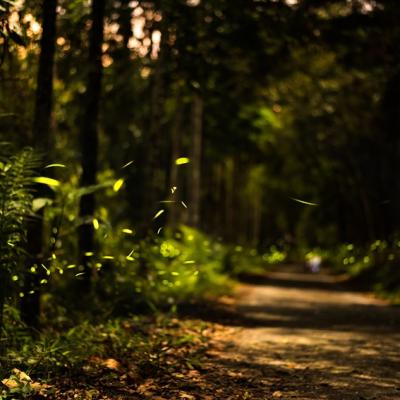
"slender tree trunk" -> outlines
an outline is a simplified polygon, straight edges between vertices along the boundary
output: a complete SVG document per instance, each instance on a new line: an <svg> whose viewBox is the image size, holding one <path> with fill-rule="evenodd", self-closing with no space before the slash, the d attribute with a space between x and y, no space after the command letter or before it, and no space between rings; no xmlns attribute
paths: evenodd
<svg viewBox="0 0 400 400"><path fill-rule="evenodd" d="M259 244L260 234L261 223L262 209L262 196L260 192L259 191L256 195L255 193L255 198L251 201L252 213L252 226L251 239L251 243L254 248L257 248Z"/></svg>
<svg viewBox="0 0 400 400"><path fill-rule="evenodd" d="M384 140L382 163L383 161L382 185L383 197L387 202L385 215L387 232L391 235L395 234L399 228L400 220L400 184L399 180L400 168L400 139L399 135L400 127L400 101L399 97L400 83L400 65L398 65L392 76L388 80L382 100L382 113L383 117L382 126L384 135L382 135Z"/></svg>
<svg viewBox="0 0 400 400"><path fill-rule="evenodd" d="M181 147L181 132L183 115L182 108L182 103L179 97L176 108L175 117L171 131L171 162L169 183L171 194L171 200L176 202L171 204L168 219L168 225L173 228L176 228L179 223L180 209L178 202L181 198L180 194L182 189L179 184L179 167L176 162L180 155Z"/></svg>
<svg viewBox="0 0 400 400"><path fill-rule="evenodd" d="M51 119L53 100L53 86L56 33L56 20L57 0L43 0L42 7L42 25L43 29L40 44L41 50L40 54L33 125L31 142L33 147L40 152L45 162L48 160L51 149ZM21 314L22 318L27 325L33 328L38 328L40 311L39 275L27 275L25 285L25 291L28 293L34 290L34 294L26 295L22 300L21 305ZM28 267L32 265L39 265L44 262L43 255L44 251L43 232L44 228L43 223L43 210L41 210L37 219L33 219L28 225L27 242L27 251L30 257ZM48 194L42 184L36 188L36 195L39 197L44 197Z"/></svg>
<svg viewBox="0 0 400 400"><path fill-rule="evenodd" d="M101 91L102 75L102 52L105 5L105 0L93 0L92 5L92 24L89 37L89 53L86 98L82 119L80 136L81 144L81 157L82 173L80 182L80 186L84 187L96 184L97 180L98 156L98 123ZM80 261L84 267L84 281L88 287L90 284L92 271L90 264L90 253L94 251L95 244L94 235L94 228L92 223L92 219L95 212L95 195L91 193L81 197L80 201L79 216L82 222L78 229L78 236Z"/></svg>
<svg viewBox="0 0 400 400"><path fill-rule="evenodd" d="M165 195L166 180L165 169L163 165L167 160L163 158L163 153L165 142L162 133L161 123L163 115L164 77L163 78L164 58L164 46L162 46L157 60L155 60L154 72L152 77L150 98L151 100L151 108L148 134L145 140L145 156L143 168L144 176L144 193L143 216L144 216L143 227L144 234L149 230L152 224L152 217L158 206L157 202L161 200L161 197Z"/></svg>
<svg viewBox="0 0 400 400"><path fill-rule="evenodd" d="M108 147L108 160L110 167L114 170L121 168L121 160L127 160L127 157L131 157L131 149L126 148L125 143L127 138L126 134L129 130L132 122L135 108L132 104L132 85L130 82L135 68L131 59L132 52L129 48L129 42L133 35L132 26L133 2L124 0L116 10L118 14L117 23L119 27L118 34L122 36L122 41L112 53L113 61L113 68L116 78L113 82L113 89L108 98L112 104L114 110L125 110L118 113L118 124L115 123L115 119L109 117L105 119L106 124L104 127L108 136L107 149ZM127 104L131 104L128 108ZM124 143L123 147L120 143Z"/></svg>
<svg viewBox="0 0 400 400"><path fill-rule="evenodd" d="M192 117L191 127L192 131L191 156L191 172L189 188L190 204L188 222L189 225L193 227L199 227L200 219L201 195L201 170L202 148L203 124L203 99L199 93L195 93L193 97L192 110L191 118Z"/></svg>
<svg viewBox="0 0 400 400"><path fill-rule="evenodd" d="M235 158L230 158L225 161L224 171L225 175L225 202L224 206L225 214L225 218L224 225L225 229L224 233L225 237L229 242L233 240L232 230L234 226L234 180L235 162Z"/></svg>

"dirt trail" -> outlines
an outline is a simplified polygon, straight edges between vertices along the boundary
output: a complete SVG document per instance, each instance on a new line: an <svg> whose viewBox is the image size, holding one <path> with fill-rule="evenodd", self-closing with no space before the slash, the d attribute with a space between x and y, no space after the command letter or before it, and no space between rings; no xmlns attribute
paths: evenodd
<svg viewBox="0 0 400 400"><path fill-rule="evenodd" d="M220 347L212 356L212 364L217 366L214 380L223 374L237 384L241 379L243 391L238 397L224 396L224 389L220 390L215 398L288 399L373 400L400 400L400 308L389 306L384 302L367 295L346 290L330 276L325 274L306 274L289 267L282 267L266 277L244 285L242 289L244 293L238 304L238 318L228 319L223 324L233 326L231 334L219 340Z"/></svg>

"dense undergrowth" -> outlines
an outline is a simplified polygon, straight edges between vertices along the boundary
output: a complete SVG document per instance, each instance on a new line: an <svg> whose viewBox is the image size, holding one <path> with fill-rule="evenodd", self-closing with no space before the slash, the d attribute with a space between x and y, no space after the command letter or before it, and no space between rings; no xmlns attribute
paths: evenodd
<svg viewBox="0 0 400 400"><path fill-rule="evenodd" d="M102 370L108 371L106 378L120 370L136 371L136 377L129 378L128 374L118 374L118 382L133 379L139 382L149 376L176 373L193 369L203 348L205 324L198 321L179 322L174 317L178 304L209 300L229 292L233 286L235 277L244 272L262 272L267 265L283 261L285 254L273 246L261 255L257 250L237 245L226 245L219 239L183 225L174 230L163 227L145 238L126 222L113 216L109 208L100 207L97 214L89 220L78 220L77 213L79 198L86 193L96 191L111 204L118 202L119 192L125 181L107 176L95 187L80 189L74 175L63 182L43 176L36 176L33 168L28 168L28 161L33 157L30 149L16 155L4 156L1 165L2 202L1 227L3 249L1 269L2 279L8 278L2 294L4 316L1 326L0 347L1 399L28 398L35 396L54 396L61 386L64 392L69 392L68 382L82 382L85 398L95 398L96 389L88 387L88 375L92 378ZM83 287L86 270L77 262L75 234L78 224L93 224L96 233L97 251L87 255L90 259L91 274L89 287ZM43 263L31 265L25 249L28 221L39 217L40 209L43 213L47 248ZM22 321L19 309L21 299L39 294L41 298L41 331L34 331ZM33 198L33 183L51 187L53 194L45 198ZM24 282L32 277L38 284L32 290L26 291ZM49 168L65 168L60 164L52 164ZM160 209L153 219L161 215ZM60 391L56 398L63 398Z"/></svg>
<svg viewBox="0 0 400 400"><path fill-rule="evenodd" d="M400 304L400 267L399 263L400 255L400 240L376 240L364 246L347 243L340 245L333 249L316 249L307 253L305 257L317 255L322 259L323 264L327 265L334 273L347 275L350 282L354 285L362 289L374 291L379 296L387 299L396 304Z"/></svg>
<svg viewBox="0 0 400 400"><path fill-rule="evenodd" d="M162 207L153 215L158 227L153 234L144 235L122 217L115 214L125 180L106 172L97 186L78 189L77 174L65 174L63 182L36 175L30 161L38 162L28 149L18 154L1 157L1 222L0 230L2 249L1 261L3 317L0 340L0 377L4 387L0 391L0 399L41 397L74 398L78 389L78 398L98 398L98 381L116 382L123 386L130 380L136 391L146 379L164 375L182 374L197 368L206 347L206 332L211 326L199 321L175 319L178 305L210 300L230 292L237 277L248 273L263 273L269 265L285 262L289 251L282 246L272 246L262 251L235 244L227 244L221 239L184 225L172 229L159 218L166 210ZM345 273L394 301L400 300L398 283L400 279L397 261L400 254L400 242L378 241L365 248L346 243L335 250L309 252L307 258L319 256L339 273ZM25 247L28 221L37 218L39 210L43 212L47 248L43 263L31 265ZM84 286L87 271L77 261L76 229L81 224L93 224L96 237L96 250L86 255L90 260L90 286ZM41 298L41 331L34 331L22 321L19 309L21 299L39 294ZM101 204L108 204L109 208L101 207L88 221L77 218L79 199L83 194L97 192ZM33 183L49 186L53 193L47 198L32 198ZM31 276L38 283L34 290L26 291L24 283ZM52 164L50 168L65 168L60 164Z"/></svg>
<svg viewBox="0 0 400 400"><path fill-rule="evenodd" d="M76 398L87 399L98 398L102 394L129 388L146 393L146 389L140 387L146 380L186 373L199 367L204 352L207 348L207 337L210 327L205 323L198 321L180 321L169 315L138 316L129 318L105 320L101 323L84 322L64 332L54 329L47 329L42 332L39 339L33 341L22 324L16 323L12 310L8 310L7 315L12 318L8 326L4 340L7 346L7 353L1 357L1 367L3 389L0 393L0 399L41 398L52 398L65 399Z"/></svg>

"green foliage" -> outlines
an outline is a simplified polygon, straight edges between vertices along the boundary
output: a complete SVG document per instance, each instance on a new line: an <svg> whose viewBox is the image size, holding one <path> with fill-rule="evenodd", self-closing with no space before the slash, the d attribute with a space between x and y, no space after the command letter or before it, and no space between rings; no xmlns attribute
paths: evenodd
<svg viewBox="0 0 400 400"><path fill-rule="evenodd" d="M0 379L12 380L8 390L2 390L2 399L24 398L40 392L49 396L55 396L54 388L45 384L60 381L73 377L80 380L85 386L98 385L97 379L115 381L116 375L134 374L135 382L163 374L179 373L183 370L198 367L199 358L205 348L205 337L203 332L207 329L207 324L196 321L180 322L176 319L166 315L158 315L151 317L135 317L128 319L108 319L96 324L89 322L84 322L64 330L60 325L55 329L48 329L43 332L38 340L33 340L21 323L16 323L14 311L8 308L6 313L7 321L12 318L13 326L8 325L7 337L2 341L8 350L7 356L0 356Z"/></svg>
<svg viewBox="0 0 400 400"><path fill-rule="evenodd" d="M26 226L28 217L32 217L32 201L33 197L31 191L33 183L33 172L38 162L37 158L30 149L26 149L12 156L8 156L3 154L0 158L0 270L1 280L0 303L2 308L7 294L10 295L9 291L11 283L18 284L27 271L22 262L24 255L24 247L26 240L27 229Z"/></svg>
<svg viewBox="0 0 400 400"><path fill-rule="evenodd" d="M136 240L134 230L123 226L114 230L107 228L107 224L102 224L97 234L106 236L102 245L102 254L93 254L93 264L97 270L102 295L113 300L115 307L127 310L131 307L139 306L146 303L148 307L172 307L180 302L222 293L228 291L231 283L223 270L226 249L224 245L191 228L182 226L178 232L173 233L167 230L163 236L142 240Z"/></svg>
<svg viewBox="0 0 400 400"><path fill-rule="evenodd" d="M324 257L327 262L331 264L336 272L349 275L352 281L358 284L363 288L375 291L382 296L399 303L400 296L400 275L399 270L400 248L400 241L375 240L367 246L363 246L351 244L344 244L333 250L325 251Z"/></svg>

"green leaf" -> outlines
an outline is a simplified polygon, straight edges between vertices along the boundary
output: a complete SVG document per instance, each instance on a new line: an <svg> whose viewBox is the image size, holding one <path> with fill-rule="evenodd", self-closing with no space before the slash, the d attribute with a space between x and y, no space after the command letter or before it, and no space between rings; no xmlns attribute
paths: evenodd
<svg viewBox="0 0 400 400"><path fill-rule="evenodd" d="M49 198L37 198L33 200L32 205L32 209L35 213L36 212L41 209L47 205L51 205L53 202L53 200Z"/></svg>

